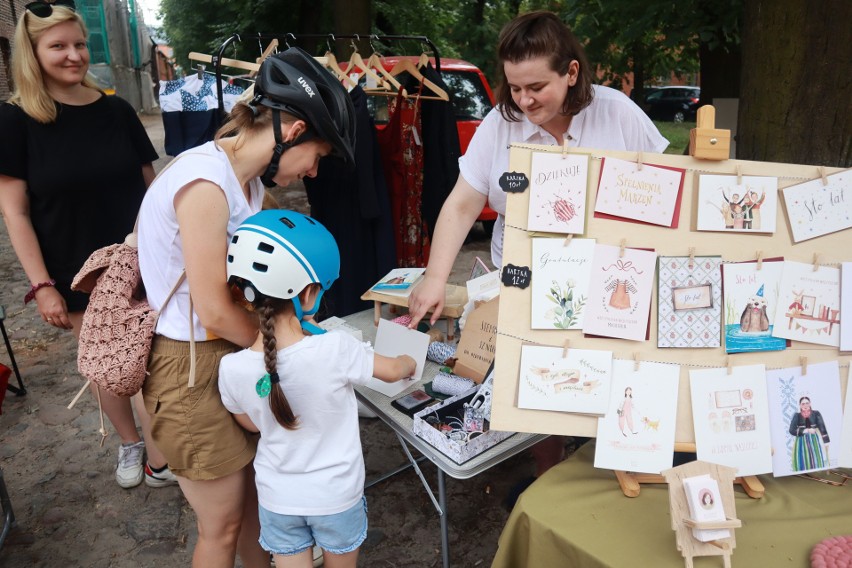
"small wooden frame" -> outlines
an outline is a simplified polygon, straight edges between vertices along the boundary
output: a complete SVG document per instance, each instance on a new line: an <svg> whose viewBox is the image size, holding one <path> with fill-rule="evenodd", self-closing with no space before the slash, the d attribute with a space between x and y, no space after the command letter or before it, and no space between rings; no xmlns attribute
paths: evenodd
<svg viewBox="0 0 852 568"><path fill-rule="evenodd" d="M447 320L447 340L454 340L455 321L463 314L464 308L467 302L467 292L465 287L448 284L446 286L444 309L442 311L442 317ZM388 304L394 306L399 306L408 307L408 297L390 295L382 294L373 290L369 290L361 296L361 300L374 301L374 323L376 326L381 318L382 304Z"/></svg>
<svg viewBox="0 0 852 568"><path fill-rule="evenodd" d="M675 532L677 549L683 554L686 568L693 568L693 558L697 556L722 556L725 568L731 568L731 556L736 545L734 529L742 526L741 521L736 518L736 509L733 485L736 469L730 467L699 461L695 461L661 472L669 486L669 494L672 528ZM691 519L683 482L684 478L708 474L718 482L722 502L727 520L711 522L697 522ZM692 535L692 528L705 529L730 529L731 537L708 542L701 542Z"/></svg>
<svg viewBox="0 0 852 568"><path fill-rule="evenodd" d="M659 484L668 483L664 475L636 473L623 471L615 471L615 474L624 495L631 498L638 497L641 491L640 484ZM748 496L755 499L761 499L765 492L764 486L756 476L744 476L733 479L731 483L741 485ZM694 443L675 443L675 451L695 453L696 448Z"/></svg>
<svg viewBox="0 0 852 568"><path fill-rule="evenodd" d="M696 128L690 131L689 153L693 158L719 161L730 159L730 145L731 133L729 129L715 129L715 108L711 105L706 105L698 108Z"/></svg>

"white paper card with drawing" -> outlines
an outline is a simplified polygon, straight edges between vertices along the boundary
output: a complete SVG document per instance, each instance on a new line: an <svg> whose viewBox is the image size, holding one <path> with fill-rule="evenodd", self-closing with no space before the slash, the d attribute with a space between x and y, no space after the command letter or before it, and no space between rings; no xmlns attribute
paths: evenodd
<svg viewBox="0 0 852 568"><path fill-rule="evenodd" d="M712 348L721 346L721 325L722 295L721 256L687 257L660 257L659 259L658 298L658 331L657 346L661 348Z"/></svg>
<svg viewBox="0 0 852 568"><path fill-rule="evenodd" d="M818 266L815 271L813 264L790 261L784 261L779 297L779 305L776 311L772 333L775 336L803 342L839 347L840 341L840 269L829 266Z"/></svg>
<svg viewBox="0 0 852 568"><path fill-rule="evenodd" d="M794 242L799 242L846 229L852 227L852 170L846 170L826 177L824 182L821 178L785 188L782 192Z"/></svg>
<svg viewBox="0 0 852 568"><path fill-rule="evenodd" d="M519 408L568 412L596 415L604 414L608 405L612 372L612 352L607 351L580 349L568 349L567 354L563 348L543 346L524 345L521 352L518 403Z"/></svg>
<svg viewBox="0 0 852 568"><path fill-rule="evenodd" d="M689 371L692 406L697 454L699 460L737 468L737 476L757 475L772 471L771 444L765 366L761 365L734 366L729 374L727 368L697 369Z"/></svg>
<svg viewBox="0 0 852 568"><path fill-rule="evenodd" d="M597 468L647 473L657 473L672 466L674 448L680 366L651 362L639 362L638 369L634 361L614 360L611 393L606 415L598 419L597 436L594 464Z"/></svg>
<svg viewBox="0 0 852 568"><path fill-rule="evenodd" d="M838 361L808 364L806 370L801 366L766 371L769 402L773 451L773 472L776 477L792 475L838 467L838 459L843 447L848 444L841 435L842 421L840 371Z"/></svg>
<svg viewBox="0 0 852 568"><path fill-rule="evenodd" d="M667 227L676 227L678 219L675 214L679 209L684 170L667 168L646 164L640 167L638 163L614 158L606 158L602 160L600 179L596 199L595 212Z"/></svg>
<svg viewBox="0 0 852 568"><path fill-rule="evenodd" d="M701 231L712 231L758 233L774 233L776 230L778 179L774 177L758 176L713 175L705 174L698 177L697 212L696 230Z"/></svg>
<svg viewBox="0 0 852 568"><path fill-rule="evenodd" d="M533 238L532 243L531 325L531 329L581 329L588 296L590 275L596 240L575 238L566 246L564 238Z"/></svg>
<svg viewBox="0 0 852 568"><path fill-rule="evenodd" d="M589 156L584 154L565 154L542 152L533 152L531 164L529 212L527 230L569 234L582 234L585 230L586 200L589 171Z"/></svg>
<svg viewBox="0 0 852 568"><path fill-rule="evenodd" d="M784 338L773 337L772 331L776 309L779 303L779 294L784 262L780 257L761 262L725 263L721 266L723 279L725 348L727 353L733 353L763 351L777 351L786 349L787 342Z"/></svg>

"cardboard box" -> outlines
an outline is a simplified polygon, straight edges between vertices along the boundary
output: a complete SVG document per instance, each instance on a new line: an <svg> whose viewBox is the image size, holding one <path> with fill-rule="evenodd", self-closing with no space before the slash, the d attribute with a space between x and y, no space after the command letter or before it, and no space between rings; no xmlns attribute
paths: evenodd
<svg viewBox="0 0 852 568"><path fill-rule="evenodd" d="M440 431L424 420L427 416L436 414L442 422L451 416L458 418L463 417L464 404L474 397L479 387L477 386L466 392L447 399L440 404L432 405L414 415L413 432L457 463L461 464L473 458L502 441L512 436L516 433L493 430L489 430L465 442L450 440L445 433ZM486 428L490 425L486 422Z"/></svg>

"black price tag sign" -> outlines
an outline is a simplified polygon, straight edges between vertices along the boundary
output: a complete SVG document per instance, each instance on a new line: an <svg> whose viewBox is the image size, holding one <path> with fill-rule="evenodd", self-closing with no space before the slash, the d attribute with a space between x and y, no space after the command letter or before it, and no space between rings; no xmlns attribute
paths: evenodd
<svg viewBox="0 0 852 568"><path fill-rule="evenodd" d="M519 267L508 263L503 269L501 281L507 286L516 287L523 289L530 285L531 278L531 271L529 267Z"/></svg>
<svg viewBox="0 0 852 568"><path fill-rule="evenodd" d="M529 180L525 174L520 172L504 172L499 179L499 185L504 192L515 193L523 193L529 185Z"/></svg>

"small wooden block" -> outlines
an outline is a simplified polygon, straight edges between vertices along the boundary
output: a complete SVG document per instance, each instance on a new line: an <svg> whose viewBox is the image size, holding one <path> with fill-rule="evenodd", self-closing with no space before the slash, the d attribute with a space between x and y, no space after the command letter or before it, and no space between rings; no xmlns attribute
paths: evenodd
<svg viewBox="0 0 852 568"><path fill-rule="evenodd" d="M729 159L730 155L730 142L731 134L729 129L715 129L715 108L711 105L706 105L698 109L696 127L690 131L689 154L695 158L719 161Z"/></svg>

